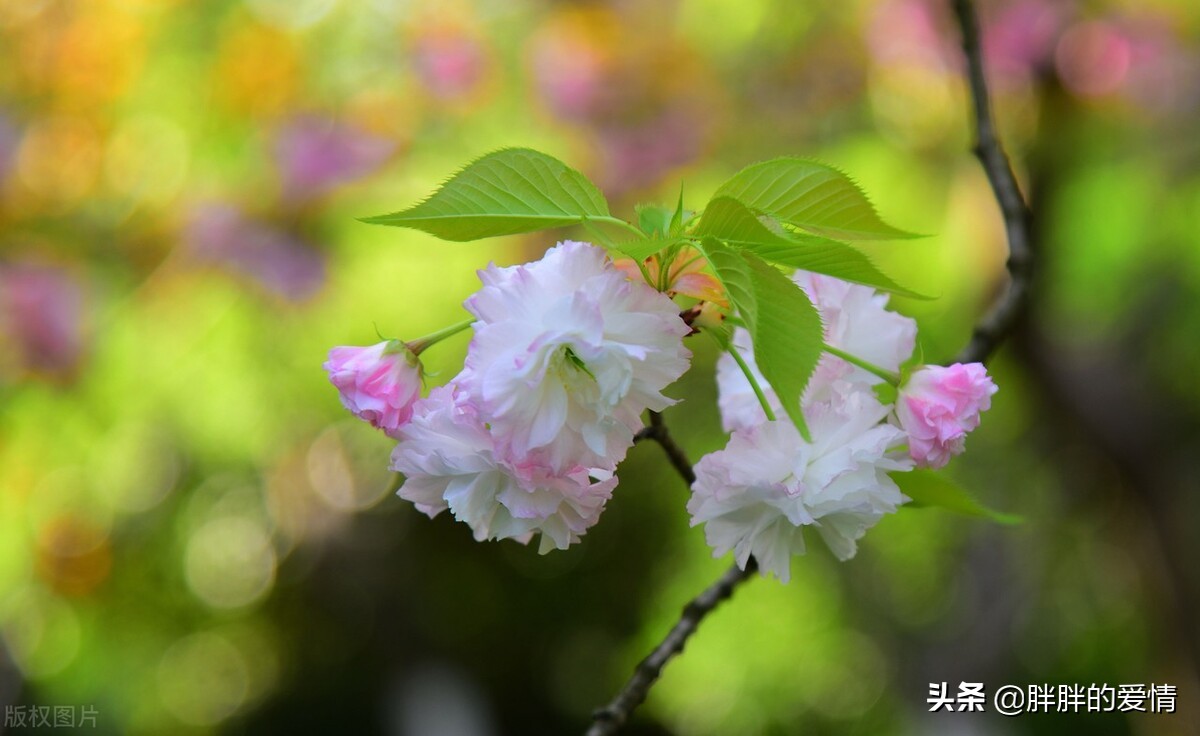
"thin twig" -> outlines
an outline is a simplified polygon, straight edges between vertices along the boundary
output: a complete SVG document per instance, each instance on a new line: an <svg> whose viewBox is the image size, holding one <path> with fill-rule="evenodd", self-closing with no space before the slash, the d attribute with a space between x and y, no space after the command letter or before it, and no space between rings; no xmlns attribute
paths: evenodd
<svg viewBox="0 0 1200 736"><path fill-rule="evenodd" d="M1009 249L1009 257L1006 265L1011 279L1007 289L988 314L976 326L968 344L955 360L965 363L986 360L1012 330L1027 303L1032 273L1031 212L1021 192L1006 154L996 134L984 72L978 20L971 0L953 0L953 6L961 31L974 117L976 141L973 151L983 167L994 193L1003 217Z"/></svg>
<svg viewBox="0 0 1200 736"><path fill-rule="evenodd" d="M609 705L593 713L594 721L586 736L604 736L615 733L627 720L634 709L644 701L651 687L659 677L663 668L670 659L682 651L688 639L697 629L702 620L724 600L730 597L737 586L753 575L757 568L752 557L743 571L735 565L725 572L719 580L704 591L685 606L680 619L664 639L636 668L632 677Z"/></svg>
<svg viewBox="0 0 1200 736"><path fill-rule="evenodd" d="M675 442L664 423L660 413L651 411L650 416L650 423L635 435L635 442L647 439L652 439L662 447L672 465L689 486L693 485L696 479L691 463L682 449Z"/></svg>
<svg viewBox="0 0 1200 736"><path fill-rule="evenodd" d="M645 699L667 662L682 651L688 639L696 630L704 618L724 600L730 597L737 586L753 575L757 568L755 560L751 557L744 571L733 565L721 578L685 606L680 619L657 647L638 665L630 679L610 704L594 712L592 725L586 736L601 736L614 733L628 720L632 713ZM660 413L650 412L650 423L635 435L635 442L647 439L655 440L664 450L672 465L690 487L695 481L694 470L685 453L674 441Z"/></svg>

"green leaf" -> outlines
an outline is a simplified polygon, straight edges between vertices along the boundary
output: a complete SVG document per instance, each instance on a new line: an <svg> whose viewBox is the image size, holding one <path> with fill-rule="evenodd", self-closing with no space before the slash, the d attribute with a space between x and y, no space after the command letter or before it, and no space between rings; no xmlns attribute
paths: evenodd
<svg viewBox="0 0 1200 736"><path fill-rule="evenodd" d="M750 281L757 303L756 315L747 321L754 344L754 353L759 369L775 391L783 406L806 440L811 440L801 410L800 399L823 351L823 326L818 312L806 294L793 282L777 270L752 254L743 252L741 256L749 268Z"/></svg>
<svg viewBox="0 0 1200 736"><path fill-rule="evenodd" d="M847 281L868 286L901 296L928 301L933 298L901 286L875 266L868 256L849 245L830 240L808 244L797 243L783 244L761 244L749 248L765 260L782 265L835 277Z"/></svg>
<svg viewBox="0 0 1200 736"><path fill-rule="evenodd" d="M754 357L759 369L775 392L788 415L806 440L811 440L801 409L800 399L823 351L823 328L819 314L805 293L787 277L752 253L730 249L711 237L704 239L702 247L724 285L739 315L745 323L754 343Z"/></svg>
<svg viewBox="0 0 1200 736"><path fill-rule="evenodd" d="M888 474L904 494L911 498L915 507L937 507L957 513L991 520L998 523L1010 525L1024 523L1022 517L992 510L982 505L958 485L941 473L919 469L906 472L895 472Z"/></svg>
<svg viewBox="0 0 1200 736"><path fill-rule="evenodd" d="M642 204L635 207L638 217L639 228L648 236L655 236L664 237L671 233L672 212L666 208L659 205Z"/></svg>
<svg viewBox="0 0 1200 736"><path fill-rule="evenodd" d="M756 244L787 244L795 242L830 242L826 239L813 236L796 235L792 241L787 234L772 231L744 204L730 196L717 196L710 201L701 216L700 223L696 226L694 234L701 238L710 236L739 247L745 247Z"/></svg>
<svg viewBox="0 0 1200 736"><path fill-rule="evenodd" d="M875 266L866 255L844 243L822 237L773 231L742 203L730 197L720 196L710 201L696 230L697 236L711 236L752 252L769 262L824 274L904 296L921 299L929 298L899 285Z"/></svg>
<svg viewBox="0 0 1200 736"><path fill-rule="evenodd" d="M426 200L406 210L362 219L368 223L414 228L450 241L468 241L482 238L522 233L576 224L588 219L619 223L632 230L628 224L611 217L604 196L586 177L554 158L534 150L515 148L493 152L471 163L454 175Z"/></svg>
<svg viewBox="0 0 1200 736"><path fill-rule="evenodd" d="M688 215L693 213L689 213L684 209L683 194L683 186L681 182L680 191L676 208L671 218L669 225L669 231L671 235L676 236L681 234L684 226L689 219Z"/></svg>
<svg viewBox="0 0 1200 736"><path fill-rule="evenodd" d="M925 365L924 352L923 346L918 342L915 347L913 354L899 366L900 381L899 385L905 385L912 373L919 369Z"/></svg>
<svg viewBox="0 0 1200 736"><path fill-rule="evenodd" d="M723 322L717 326L703 328L703 331L708 334L715 340L722 351L729 351L732 345L733 329L727 322Z"/></svg>
<svg viewBox="0 0 1200 736"><path fill-rule="evenodd" d="M658 253L671 245L683 242L680 238L643 237L619 242L613 246L618 252L636 261L640 262Z"/></svg>
<svg viewBox="0 0 1200 736"><path fill-rule="evenodd" d="M879 217L863 191L845 174L835 168L806 159L787 157L754 164L744 169L720 187L714 197L730 196L752 209L769 214L804 230L828 237L847 240L900 239L920 237L885 224Z"/></svg>
<svg viewBox="0 0 1200 736"><path fill-rule="evenodd" d="M880 403L886 405L895 403L898 396L898 388L886 381L871 386L873 392Z"/></svg>
<svg viewBox="0 0 1200 736"><path fill-rule="evenodd" d="M749 321L757 309L757 302L745 263L737 250L728 247L715 238L707 237L702 240L700 249L724 287L742 322L749 328Z"/></svg>

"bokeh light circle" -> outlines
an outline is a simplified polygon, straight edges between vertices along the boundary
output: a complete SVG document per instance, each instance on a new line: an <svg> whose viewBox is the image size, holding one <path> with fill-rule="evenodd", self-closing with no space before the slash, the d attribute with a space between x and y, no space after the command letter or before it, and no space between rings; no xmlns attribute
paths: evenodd
<svg viewBox="0 0 1200 736"><path fill-rule="evenodd" d="M274 581L277 560L270 538L260 525L245 517L231 516L213 519L199 528L189 540L185 555L185 575L189 587L195 595L212 607L225 609L246 606L258 601L268 592Z"/></svg>
<svg viewBox="0 0 1200 736"><path fill-rule="evenodd" d="M193 726L213 726L234 714L247 698L249 679L247 663L240 651L224 637L210 632L198 632L179 640L166 651L158 666L158 693L163 706L180 721Z"/></svg>

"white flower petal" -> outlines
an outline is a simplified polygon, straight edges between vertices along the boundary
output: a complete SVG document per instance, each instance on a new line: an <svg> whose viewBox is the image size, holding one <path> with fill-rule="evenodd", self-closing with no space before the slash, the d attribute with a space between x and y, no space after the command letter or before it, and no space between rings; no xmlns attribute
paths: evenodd
<svg viewBox="0 0 1200 736"><path fill-rule="evenodd" d="M634 283L612 265L601 248L567 240L550 249L539 262L508 268L490 267L479 273L484 286L464 304L478 318L463 377L464 386L479 397L480 412L490 427L500 452L516 462L534 452L561 473L575 466L613 468L625 455L645 409L660 410L673 403L660 392L686 370L690 356L681 339L689 331L671 300L643 283Z"/></svg>
<svg viewBox="0 0 1200 736"><path fill-rule="evenodd" d="M611 472L575 468L560 474L534 456L515 466L498 453L494 440L465 391L453 384L433 390L428 398L416 403L412 421L402 429L393 457L392 468L406 475L398 494L432 517L447 507L456 518L470 526L477 541L512 538L526 543L536 531L542 535L541 549L565 549L597 521L618 480Z"/></svg>
<svg viewBox="0 0 1200 736"><path fill-rule="evenodd" d="M804 442L793 424L785 419L735 431L725 449L703 457L696 466L697 477L688 506L693 525L705 524L706 538L717 556L733 550L738 564L744 568L752 554L765 574L769 572L786 581L789 576L791 555L804 553L803 526L814 525L838 559L847 559L855 554L857 540L885 514L893 512L905 499L886 472L911 469L913 463L894 449L905 442L905 434L894 426L880 423L889 413L868 390L837 389L828 402L816 402L805 408L813 442Z"/></svg>

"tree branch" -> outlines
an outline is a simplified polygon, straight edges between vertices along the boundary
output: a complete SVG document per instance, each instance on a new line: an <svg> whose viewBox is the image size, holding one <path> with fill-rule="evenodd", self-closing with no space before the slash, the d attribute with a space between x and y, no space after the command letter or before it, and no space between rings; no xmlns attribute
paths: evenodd
<svg viewBox="0 0 1200 736"><path fill-rule="evenodd" d="M663 449L671 464L690 487L696 480L692 466L685 453L675 442L664 423L660 413L649 411L650 423L635 435L634 442L651 439L657 442Z"/></svg>
<svg viewBox="0 0 1200 736"><path fill-rule="evenodd" d="M981 362L987 359L1012 330L1027 304L1033 265L1033 251L1031 243L1031 212L1021 192L1007 156L996 135L983 66L978 20L971 0L953 0L953 6L962 36L962 44L967 63L967 77L971 93L976 141L973 152L980 162L991 185L1003 217L1009 249L1007 264L1010 282L1005 292L988 313L976 326L968 344L956 358L957 362Z"/></svg>
<svg viewBox="0 0 1200 736"><path fill-rule="evenodd" d="M633 675L611 703L593 713L593 723L586 736L602 736L615 733L628 720L632 713L645 699L667 662L682 651L688 639L697 629L704 618L724 600L730 597L738 585L753 575L757 569L756 561L751 557L744 571L735 565L725 572L720 579L687 604L684 608L680 619L663 640L636 668ZM647 439L655 440L664 450L671 464L690 487L695 481L694 470L686 455L671 436L659 412L650 412L650 423L635 435L635 442Z"/></svg>
<svg viewBox="0 0 1200 736"><path fill-rule="evenodd" d="M735 565L725 572L720 579L685 606L680 619L664 639L636 668L632 677L609 705L593 713L594 721L586 736L604 736L615 733L627 720L634 709L644 701L651 687L657 680L667 662L682 651L688 639L696 630L703 619L724 600L730 597L738 585L753 575L758 567L752 557L743 571Z"/></svg>

